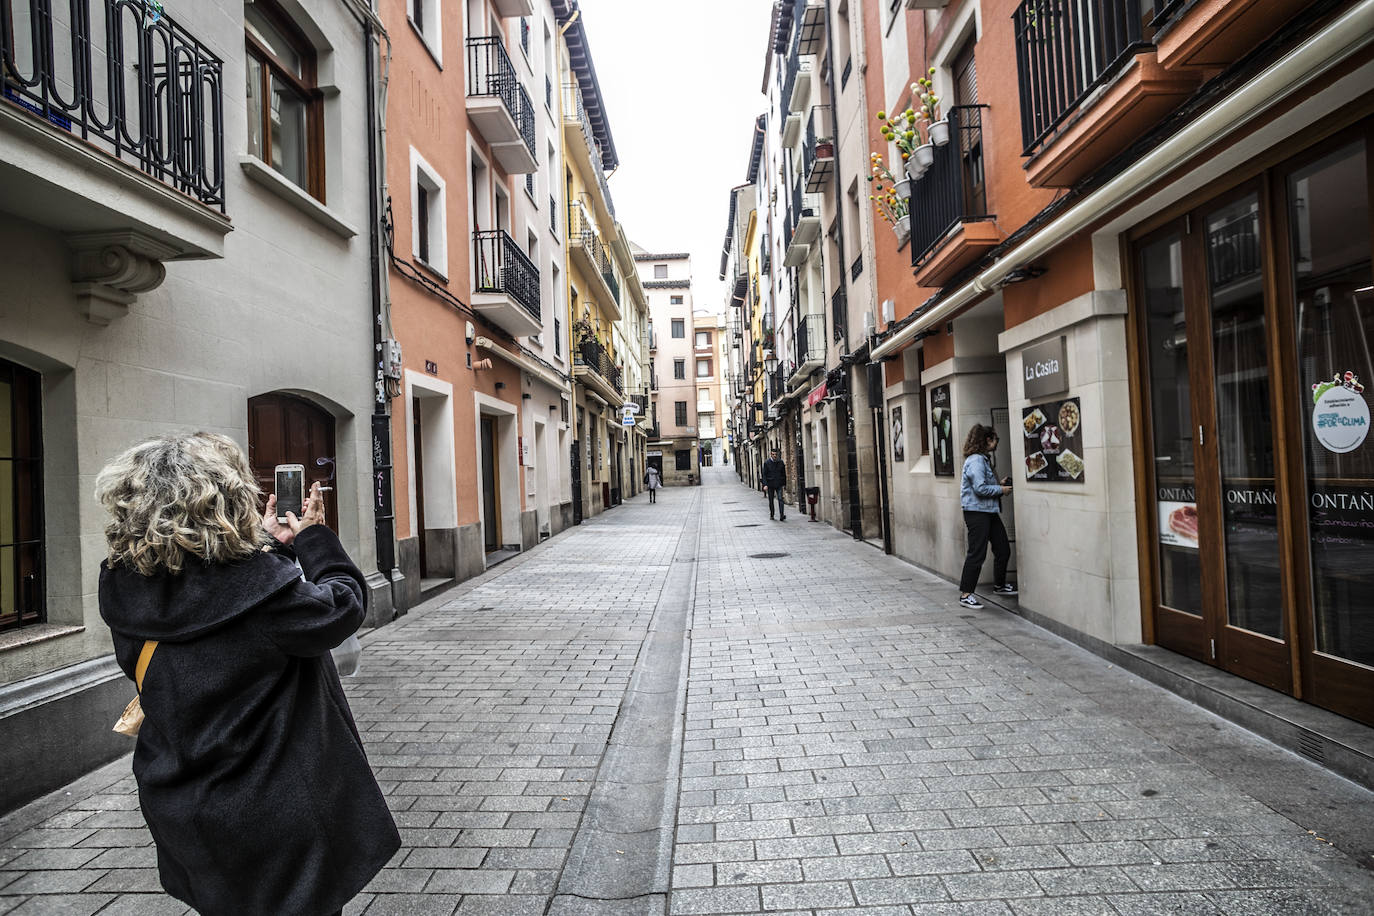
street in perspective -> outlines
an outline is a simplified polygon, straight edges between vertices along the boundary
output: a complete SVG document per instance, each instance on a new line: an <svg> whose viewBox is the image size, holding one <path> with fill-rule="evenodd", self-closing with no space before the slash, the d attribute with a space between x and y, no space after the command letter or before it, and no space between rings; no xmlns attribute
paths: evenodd
<svg viewBox="0 0 1374 916"><path fill-rule="evenodd" d="M428 916L1374 914L1374 439L1374 0L58 0L0 1L0 916Z"/></svg>

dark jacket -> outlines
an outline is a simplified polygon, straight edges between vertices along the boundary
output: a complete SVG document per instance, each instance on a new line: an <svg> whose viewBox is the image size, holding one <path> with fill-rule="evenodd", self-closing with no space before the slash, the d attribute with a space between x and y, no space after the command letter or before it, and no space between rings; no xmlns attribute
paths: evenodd
<svg viewBox="0 0 1374 916"><path fill-rule="evenodd" d="M782 460L769 458L765 461L762 468L762 477L765 488L783 488L786 484L786 466Z"/></svg>
<svg viewBox="0 0 1374 916"><path fill-rule="evenodd" d="M143 576L127 567L101 568L99 610L113 632L117 661L131 679L144 640L160 640L145 675L141 701L146 715L132 760L143 813L157 847L161 882L166 891L206 915L314 916L338 910L364 887L400 847L399 834L371 770L330 655L363 622L363 580L332 531L318 524L299 533L293 546L306 580L284 548L230 564L188 564L180 575Z"/></svg>

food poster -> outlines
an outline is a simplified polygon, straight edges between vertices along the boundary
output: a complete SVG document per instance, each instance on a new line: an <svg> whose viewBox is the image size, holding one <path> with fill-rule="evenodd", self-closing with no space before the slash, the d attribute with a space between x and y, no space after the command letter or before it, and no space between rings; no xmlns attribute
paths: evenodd
<svg viewBox="0 0 1374 916"><path fill-rule="evenodd" d="M1168 485L1159 487L1157 493L1158 537L1160 544L1194 550L1198 550L1198 518L1195 491L1192 485Z"/></svg>
<svg viewBox="0 0 1374 916"><path fill-rule="evenodd" d="M1080 401L1077 397L1036 405L1023 410L1023 431L1025 438L1025 476L1027 481L1082 483L1085 478L1081 429L1082 422Z"/></svg>
<svg viewBox="0 0 1374 916"><path fill-rule="evenodd" d="M933 471L936 476L954 476L954 457L952 401L949 384L934 387L931 391L932 459Z"/></svg>

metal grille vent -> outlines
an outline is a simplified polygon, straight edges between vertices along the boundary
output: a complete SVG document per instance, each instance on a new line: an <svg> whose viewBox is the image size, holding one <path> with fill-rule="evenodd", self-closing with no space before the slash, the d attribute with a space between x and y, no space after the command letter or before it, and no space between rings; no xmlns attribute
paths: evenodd
<svg viewBox="0 0 1374 916"><path fill-rule="evenodd" d="M1298 748L1300 753L1312 760L1321 763L1325 763L1325 741L1320 737L1307 732L1301 732L1299 736Z"/></svg>

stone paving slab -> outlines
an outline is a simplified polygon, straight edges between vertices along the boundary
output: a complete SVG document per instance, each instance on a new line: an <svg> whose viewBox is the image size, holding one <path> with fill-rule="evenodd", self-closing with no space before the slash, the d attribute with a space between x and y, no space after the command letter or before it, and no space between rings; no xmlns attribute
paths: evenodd
<svg viewBox="0 0 1374 916"><path fill-rule="evenodd" d="M664 489L655 507L637 499L457 587L397 623L367 635L361 674L345 682L369 755L403 833L404 848L346 913L524 916L658 916L707 913L902 916L937 914L1374 913L1374 798L1370 793L1209 714L1004 611L959 609L951 584L800 516L769 523L761 495L739 485L730 468L708 470L704 487ZM0 914L182 914L186 908L157 891L154 849L141 821L127 757L0 819ZM676 646L680 668L661 662Z"/></svg>

